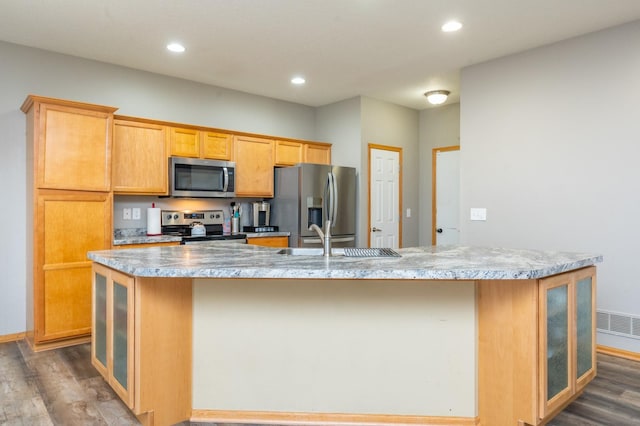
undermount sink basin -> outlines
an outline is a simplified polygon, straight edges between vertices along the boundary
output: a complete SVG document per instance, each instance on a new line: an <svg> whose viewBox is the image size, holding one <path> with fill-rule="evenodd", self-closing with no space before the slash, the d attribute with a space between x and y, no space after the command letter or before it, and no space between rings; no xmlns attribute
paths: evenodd
<svg viewBox="0 0 640 426"><path fill-rule="evenodd" d="M276 253L284 255L305 256L323 256L323 248L283 248ZM331 252L333 256L344 256L344 250L340 248L333 248Z"/></svg>

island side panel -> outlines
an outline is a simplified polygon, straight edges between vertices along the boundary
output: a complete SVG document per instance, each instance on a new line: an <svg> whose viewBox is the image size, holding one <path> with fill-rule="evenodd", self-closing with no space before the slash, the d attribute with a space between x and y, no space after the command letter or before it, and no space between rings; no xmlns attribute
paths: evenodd
<svg viewBox="0 0 640 426"><path fill-rule="evenodd" d="M192 280L187 278L149 278L135 277L135 284L135 402L135 412L143 425L165 425L174 424L190 419L192 405L191 392L192 384Z"/></svg>
<svg viewBox="0 0 640 426"><path fill-rule="evenodd" d="M517 425L520 420L533 426L539 423L537 416L538 344L537 334L538 328L538 280L487 280L478 282L478 385L479 413L483 425Z"/></svg>
<svg viewBox="0 0 640 426"><path fill-rule="evenodd" d="M194 284L193 311L193 409L197 410L308 413L384 414L473 418L477 416L476 393L476 308L475 283L471 281L373 280L305 280L195 279Z"/></svg>

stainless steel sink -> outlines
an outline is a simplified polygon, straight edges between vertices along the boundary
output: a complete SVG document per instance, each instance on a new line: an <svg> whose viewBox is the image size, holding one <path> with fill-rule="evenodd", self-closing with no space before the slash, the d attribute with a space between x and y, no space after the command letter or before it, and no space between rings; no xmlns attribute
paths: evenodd
<svg viewBox="0 0 640 426"><path fill-rule="evenodd" d="M323 256L323 248L283 248L276 253L284 255L305 256ZM340 248L333 248L331 252L333 256L344 256L344 249Z"/></svg>

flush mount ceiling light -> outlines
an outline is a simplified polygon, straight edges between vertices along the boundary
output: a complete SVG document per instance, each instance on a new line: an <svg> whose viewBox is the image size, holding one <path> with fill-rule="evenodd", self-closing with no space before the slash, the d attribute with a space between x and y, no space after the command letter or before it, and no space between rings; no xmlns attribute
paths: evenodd
<svg viewBox="0 0 640 426"><path fill-rule="evenodd" d="M429 91L424 93L424 97L425 95L428 101L428 102L434 105L438 105L443 103L447 100L448 96L451 92L447 90L435 90L433 91Z"/></svg>
<svg viewBox="0 0 640 426"><path fill-rule="evenodd" d="M456 21L449 21L442 25L441 30L444 32L454 32L459 30L462 28L462 24L460 22Z"/></svg>
<svg viewBox="0 0 640 426"><path fill-rule="evenodd" d="M302 77L298 76L291 78L291 83L297 85L301 85L305 83L307 81Z"/></svg>
<svg viewBox="0 0 640 426"><path fill-rule="evenodd" d="M182 44L178 43L171 43L166 46L166 47L169 51L173 52L180 53L184 52L186 50L184 46Z"/></svg>

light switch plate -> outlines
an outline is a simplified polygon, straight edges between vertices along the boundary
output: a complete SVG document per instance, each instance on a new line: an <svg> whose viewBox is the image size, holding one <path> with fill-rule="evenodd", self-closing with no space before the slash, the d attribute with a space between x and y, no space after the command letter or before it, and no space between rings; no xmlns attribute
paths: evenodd
<svg viewBox="0 0 640 426"><path fill-rule="evenodd" d="M141 216L141 209L139 208L132 208L132 216L133 220L140 220Z"/></svg>
<svg viewBox="0 0 640 426"><path fill-rule="evenodd" d="M470 211L470 220L475 221L486 221L487 215L487 209L485 208L471 208Z"/></svg>

